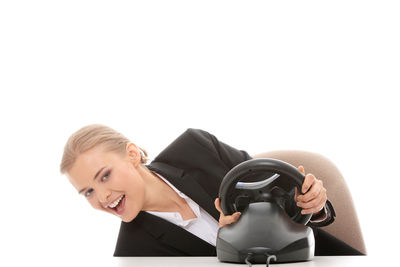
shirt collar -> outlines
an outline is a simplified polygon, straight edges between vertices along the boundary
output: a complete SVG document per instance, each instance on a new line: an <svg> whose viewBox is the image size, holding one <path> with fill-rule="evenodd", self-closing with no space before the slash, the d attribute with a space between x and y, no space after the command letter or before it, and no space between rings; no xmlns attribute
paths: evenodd
<svg viewBox="0 0 400 267"><path fill-rule="evenodd" d="M179 225L184 227L186 226L193 221L196 220L201 217L200 209L199 205L183 193L180 191L165 178L161 175L155 172L154 173L159 177L177 193L180 197L184 198L192 210L195 214L197 218L195 218L187 220L183 220L182 216L177 212L166 212L148 211L145 212L158 216L166 220L171 222L173 221L177 223Z"/></svg>

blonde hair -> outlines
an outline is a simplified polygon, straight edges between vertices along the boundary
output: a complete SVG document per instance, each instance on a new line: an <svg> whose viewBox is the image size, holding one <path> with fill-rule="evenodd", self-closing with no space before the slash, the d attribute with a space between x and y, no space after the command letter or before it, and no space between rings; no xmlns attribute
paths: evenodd
<svg viewBox="0 0 400 267"><path fill-rule="evenodd" d="M113 151L122 154L126 153L126 144L130 142L124 135L107 126L99 124L91 124L83 127L71 135L65 145L60 167L60 172L63 174L67 172L71 169L77 158L80 154L102 144L107 151ZM146 150L139 148L141 155L141 163L146 163L148 159Z"/></svg>

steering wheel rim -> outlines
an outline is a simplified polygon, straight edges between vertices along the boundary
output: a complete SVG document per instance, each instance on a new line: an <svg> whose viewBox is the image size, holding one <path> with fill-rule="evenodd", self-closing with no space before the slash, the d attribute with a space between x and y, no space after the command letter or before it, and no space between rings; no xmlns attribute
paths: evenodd
<svg viewBox="0 0 400 267"><path fill-rule="evenodd" d="M236 184L245 177L253 174L265 172L277 174L289 178L290 182L293 187L297 187L299 192L301 192L301 188L305 177L296 167L286 162L280 160L268 158L260 158L248 160L237 165L226 174L221 183L219 190L219 196L222 210L225 215L231 214L236 211L232 203L228 199L228 195L235 190ZM306 225L311 218L312 214L301 214L301 208L297 207L292 219L296 222L300 224ZM267 180L275 179L279 182L280 177L271 177L264 181L268 182Z"/></svg>

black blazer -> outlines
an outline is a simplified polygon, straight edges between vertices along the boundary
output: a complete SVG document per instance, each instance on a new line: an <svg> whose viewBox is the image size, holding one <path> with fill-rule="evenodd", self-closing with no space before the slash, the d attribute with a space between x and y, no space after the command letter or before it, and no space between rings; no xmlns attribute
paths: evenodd
<svg viewBox="0 0 400 267"><path fill-rule="evenodd" d="M188 129L160 153L150 164L146 165L149 169L162 175L178 189L193 200L218 221L220 213L215 209L214 201L218 196L219 186L226 173L236 165L251 158L247 152L236 149L220 141L213 135L205 131L197 129ZM128 223L121 222L119 234L115 250L114 256L216 256L215 247L180 227L154 215L141 211L135 219Z"/></svg>

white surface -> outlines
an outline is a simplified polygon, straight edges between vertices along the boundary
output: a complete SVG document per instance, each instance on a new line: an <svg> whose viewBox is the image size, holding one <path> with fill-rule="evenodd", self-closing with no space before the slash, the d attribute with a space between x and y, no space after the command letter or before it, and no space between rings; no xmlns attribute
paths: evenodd
<svg viewBox="0 0 400 267"><path fill-rule="evenodd" d="M320 153L331 159L344 174L354 198L370 255L396 255L399 232L392 214L398 209L400 132L399 126L400 52L400 10L398 1L210 1L98 1L75 0L67 1L0 1L0 181L2 210L0 223L1 261L13 260L0 266L53 265L70 266L77 263L106 262L113 253L119 226L118 219L94 210L75 191L58 169L64 144L71 133L88 123L104 123L122 132L134 142L148 150L152 158L188 127L203 128L228 144L253 154L274 149L301 149Z"/></svg>
<svg viewBox="0 0 400 267"><path fill-rule="evenodd" d="M114 258L114 261L118 267L125 267L136 266L134 267L167 266L183 267L192 266L190 267L202 266L213 267L222 266L226 267L231 266L233 267L238 266L249 266L246 264L221 263L216 257L143 257L128 257L126 258ZM312 267L316 266L321 267L327 267L338 266L342 267L367 266L380 266L376 260L370 257L346 256L325 256L323 257L315 257L312 261L302 262L272 264L269 266L274 266L307 267ZM253 264L253 266L267 266L264 264Z"/></svg>

